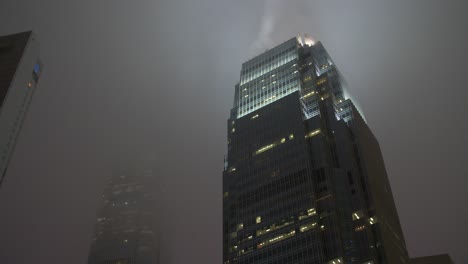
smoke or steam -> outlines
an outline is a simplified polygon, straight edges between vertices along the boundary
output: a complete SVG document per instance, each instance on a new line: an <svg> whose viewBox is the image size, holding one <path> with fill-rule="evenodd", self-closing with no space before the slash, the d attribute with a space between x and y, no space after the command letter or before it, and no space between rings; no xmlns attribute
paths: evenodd
<svg viewBox="0 0 468 264"><path fill-rule="evenodd" d="M272 36L275 26L276 19L278 10L280 10L281 4L281 0L266 0L264 6L264 13L261 21L259 33L258 33L257 37L250 48L250 56L254 56L256 54L263 51L271 46Z"/></svg>
<svg viewBox="0 0 468 264"><path fill-rule="evenodd" d="M310 10L310 3L303 1L297 2L293 5L286 1L278 0L265 0L263 9L264 11L261 21L257 37L252 44L249 51L249 56L251 57L255 56L264 51L277 45L302 31L305 33L311 33L310 36L315 37L313 33L306 30L310 30L310 23L311 15L305 10Z"/></svg>

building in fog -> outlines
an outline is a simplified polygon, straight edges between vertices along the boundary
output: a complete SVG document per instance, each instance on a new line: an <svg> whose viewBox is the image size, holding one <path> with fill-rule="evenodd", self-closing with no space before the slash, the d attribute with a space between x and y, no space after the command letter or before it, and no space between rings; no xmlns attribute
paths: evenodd
<svg viewBox="0 0 468 264"><path fill-rule="evenodd" d="M412 258L410 263L413 264L452 264L454 263L448 254L440 254L442 255L438 255L423 257Z"/></svg>
<svg viewBox="0 0 468 264"><path fill-rule="evenodd" d="M348 263L371 264L383 263L388 264L409 263L407 250L378 141L373 134L359 109L346 92L346 85L335 65L321 43L306 36L299 35L243 63L240 75L240 81L235 87L234 103L228 123L228 148L223 175L223 263L302 263L331 264Z"/></svg>
<svg viewBox="0 0 468 264"><path fill-rule="evenodd" d="M10 160L12 156L19 135L40 76L42 70L42 66L38 59L39 53L39 45L36 36L30 31L12 35L0 36L0 174L0 188L3 184Z"/></svg>
<svg viewBox="0 0 468 264"><path fill-rule="evenodd" d="M120 170L116 171L113 176L109 178L102 196L104 204L98 213L95 229L88 260L88 264L155 264L159 263L159 240L158 231L156 225L157 200L155 196L154 185L154 171L148 166L133 166Z"/></svg>

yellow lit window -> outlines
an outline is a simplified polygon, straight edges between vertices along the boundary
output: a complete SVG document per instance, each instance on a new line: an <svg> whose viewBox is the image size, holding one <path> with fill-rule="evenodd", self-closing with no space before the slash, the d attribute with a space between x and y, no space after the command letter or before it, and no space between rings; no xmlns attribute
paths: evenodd
<svg viewBox="0 0 468 264"><path fill-rule="evenodd" d="M305 98L307 98L315 94L315 91L311 91L313 92L310 92L306 94L303 96L302 95L303 100Z"/></svg>
<svg viewBox="0 0 468 264"><path fill-rule="evenodd" d="M357 226L355 229L355 231L361 231L365 229L365 226L363 225L361 226Z"/></svg>
<svg viewBox="0 0 468 264"><path fill-rule="evenodd" d="M267 240L262 241L261 243L257 245L257 249L258 247L259 249L272 244L279 242L283 240L291 237L295 235L295 230L291 230L290 232L282 234Z"/></svg>
<svg viewBox="0 0 468 264"><path fill-rule="evenodd" d="M267 145L261 148L255 152L255 155L261 154L262 153L275 147L277 145L275 144L271 144Z"/></svg>
<svg viewBox="0 0 468 264"><path fill-rule="evenodd" d="M309 138L317 135L321 132L320 129L315 129L317 130L311 131L310 132L306 134L305 138Z"/></svg>
<svg viewBox="0 0 468 264"><path fill-rule="evenodd" d="M364 217L364 215L362 211L357 211L352 213L352 217L353 221L358 220Z"/></svg>
<svg viewBox="0 0 468 264"><path fill-rule="evenodd" d="M300 226L300 232L305 232L310 230L316 227L317 225L317 223L313 222L311 223L310 223Z"/></svg>
<svg viewBox="0 0 468 264"><path fill-rule="evenodd" d="M256 218L256 222L257 224L261 223L261 216L257 216Z"/></svg>
<svg viewBox="0 0 468 264"><path fill-rule="evenodd" d="M327 264L338 264L343 263L343 262L341 258L335 258L337 259L333 259L327 262Z"/></svg>
<svg viewBox="0 0 468 264"><path fill-rule="evenodd" d="M323 79L320 79L317 81L317 85L319 85L326 82L327 81L326 78L321 78Z"/></svg>
<svg viewBox="0 0 468 264"><path fill-rule="evenodd" d="M290 140L294 139L294 135L292 134L290 134L289 137Z"/></svg>

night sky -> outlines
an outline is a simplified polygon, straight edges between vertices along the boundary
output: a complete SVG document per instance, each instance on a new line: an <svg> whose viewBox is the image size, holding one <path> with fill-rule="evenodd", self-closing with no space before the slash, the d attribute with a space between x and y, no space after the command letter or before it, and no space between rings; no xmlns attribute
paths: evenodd
<svg viewBox="0 0 468 264"><path fill-rule="evenodd" d="M468 33L468 1L284 1L204 0L126 1L0 0L0 36L33 29L39 38L44 71L33 100L0 194L0 263L56 263L81 264L86 262L94 224L105 179L111 174L121 156L152 155L156 157L162 209L158 212L163 232L161 252L163 263L221 263L222 235L221 210L223 157L227 149L226 126L242 62L302 32L306 32L323 43L348 83L350 92L359 103L370 126L380 143L410 255L415 256L449 253L456 263L468 263L468 206L468 124L467 119Z"/></svg>

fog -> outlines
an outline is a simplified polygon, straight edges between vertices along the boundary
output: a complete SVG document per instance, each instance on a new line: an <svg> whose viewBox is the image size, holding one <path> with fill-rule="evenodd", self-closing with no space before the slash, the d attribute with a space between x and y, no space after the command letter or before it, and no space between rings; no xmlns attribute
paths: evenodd
<svg viewBox="0 0 468 264"><path fill-rule="evenodd" d="M380 142L410 256L449 253L456 263L468 263L468 255L466 251L468 210L464 203L467 199L468 168L465 164L468 155L467 88L468 64L467 3L463 1L272 1L179 0L175 1L115 1L1 0L0 5L0 36L33 29L39 38L44 69L0 193L0 263L85 263L105 181L122 156L151 155L157 157L157 175L161 194L162 263L222 263L221 187L223 160L226 149L226 124L242 62L302 32L306 32L323 43L348 83L350 92L359 103L370 126Z"/></svg>

